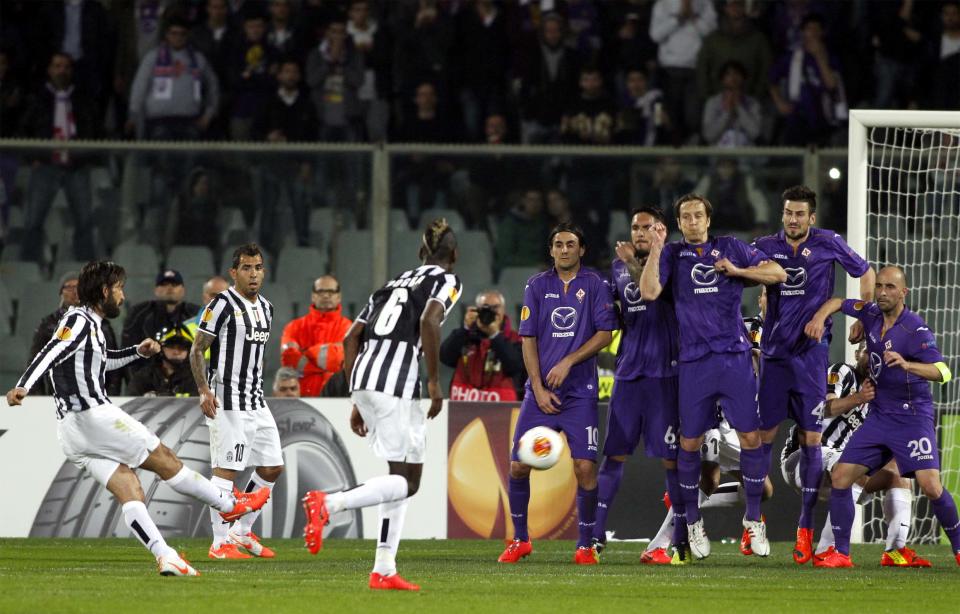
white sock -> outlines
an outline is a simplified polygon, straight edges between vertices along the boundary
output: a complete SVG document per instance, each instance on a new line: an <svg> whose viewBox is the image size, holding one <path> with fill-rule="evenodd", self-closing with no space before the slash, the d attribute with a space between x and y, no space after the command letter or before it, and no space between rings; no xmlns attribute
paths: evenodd
<svg viewBox="0 0 960 614"><path fill-rule="evenodd" d="M886 550L899 549L905 547L912 522L912 511L911 506L912 494L909 489L899 488L890 488L884 494L882 506L884 519L887 526Z"/></svg>
<svg viewBox="0 0 960 614"><path fill-rule="evenodd" d="M742 500L741 496L742 488L741 484L737 482L727 482L719 485L716 491L712 494L708 496L702 491L700 491L701 498L700 503L700 509L734 507L739 505Z"/></svg>
<svg viewBox="0 0 960 614"><path fill-rule="evenodd" d="M122 509L125 521L134 536L156 557L172 554L176 556L176 551L168 546L149 514L145 504L140 501L131 501L123 504Z"/></svg>
<svg viewBox="0 0 960 614"><path fill-rule="evenodd" d="M235 501L231 491L225 492L203 476L184 465L177 474L164 482L171 488L177 492L194 498L219 511L226 512L233 509Z"/></svg>
<svg viewBox="0 0 960 614"><path fill-rule="evenodd" d="M260 516L262 509L245 514L233 524L235 529L241 536L251 532L256 521ZM275 483L264 479L254 470L244 492L252 492L264 487L268 488L272 492Z"/></svg>
<svg viewBox="0 0 960 614"><path fill-rule="evenodd" d="M835 545L834 537L832 529L831 519L828 511L824 526L822 529L819 542L815 551L816 554L820 554L825 551L830 547Z"/></svg>
<svg viewBox="0 0 960 614"><path fill-rule="evenodd" d="M227 541L227 537L231 523L223 519L216 508L210 508L210 513L213 536L212 548L218 548ZM212 484L225 494L232 493L234 485L232 481L215 476L209 480Z"/></svg>
<svg viewBox="0 0 960 614"><path fill-rule="evenodd" d="M670 548L673 534L673 523L674 517L672 508L667 510L667 514L656 535L646 548L644 552L649 552L659 548L667 549Z"/></svg>
<svg viewBox="0 0 960 614"><path fill-rule="evenodd" d="M407 497L408 487L406 478L398 475L387 475L372 478L352 489L329 495L326 500L327 511L332 515L343 510L356 509L401 500Z"/></svg>
<svg viewBox="0 0 960 614"><path fill-rule="evenodd" d="M373 572L386 576L396 574L396 564L395 560L402 531L409 499L405 498L401 500L382 503L379 506L379 535Z"/></svg>

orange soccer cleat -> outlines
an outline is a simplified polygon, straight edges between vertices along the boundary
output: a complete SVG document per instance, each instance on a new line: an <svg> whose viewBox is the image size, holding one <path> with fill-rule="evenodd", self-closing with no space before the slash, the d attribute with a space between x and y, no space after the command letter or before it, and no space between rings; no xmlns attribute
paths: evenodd
<svg viewBox="0 0 960 614"><path fill-rule="evenodd" d="M813 540L813 530L809 528L797 528L795 545L793 551L793 560L798 564L802 565L810 561L813 555L812 538Z"/></svg>
<svg viewBox="0 0 960 614"><path fill-rule="evenodd" d="M329 523L329 513L325 503L326 493L322 491L308 491L302 500L303 507L307 520L303 533L306 547L311 554L316 554L322 549L323 541L323 528Z"/></svg>
<svg viewBox="0 0 960 614"><path fill-rule="evenodd" d="M652 550L643 552L640 558L640 562L643 564L654 565L670 565L672 560L671 555L663 548L657 548Z"/></svg>
<svg viewBox="0 0 960 614"><path fill-rule="evenodd" d="M814 565L816 565L816 562L825 558L835 551L835 547L831 545L827 549L820 553L816 553L813 555Z"/></svg>
<svg viewBox="0 0 960 614"><path fill-rule="evenodd" d="M849 556L841 553L834 549L830 549L821 557L814 560L814 567L831 568L851 568L855 566Z"/></svg>
<svg viewBox="0 0 960 614"><path fill-rule="evenodd" d="M509 543L504 551L498 559L498 563L516 563L521 559L529 555L533 552L532 544L531 540L523 541L515 539Z"/></svg>
<svg viewBox="0 0 960 614"><path fill-rule="evenodd" d="M744 528L739 545L740 552L744 555L749 556L753 554L751 543L751 539L749 531L745 528Z"/></svg>
<svg viewBox="0 0 960 614"><path fill-rule="evenodd" d="M224 543L215 549L212 545L208 552L208 557L212 559L248 559L253 558L251 555L241 552L235 544L231 543Z"/></svg>
<svg viewBox="0 0 960 614"><path fill-rule="evenodd" d="M662 501L665 506L665 507L668 511L672 506L672 503L668 491L664 491L663 498L662 496Z"/></svg>
<svg viewBox="0 0 960 614"><path fill-rule="evenodd" d="M233 543L245 549L251 554L256 557L265 558L274 558L275 554L273 550L261 543L258 536L252 532L247 533L243 535L230 531L227 538Z"/></svg>
<svg viewBox="0 0 960 614"><path fill-rule="evenodd" d="M220 515L225 521L232 522L238 519L248 513L261 509L270 497L270 489L265 486L255 491L248 493L243 493L234 487L235 506L230 512L221 512Z"/></svg>
<svg viewBox="0 0 960 614"><path fill-rule="evenodd" d="M907 547L886 551L881 556L881 567L900 567L927 568L932 566L930 561L918 556L915 551Z"/></svg>
<svg viewBox="0 0 960 614"><path fill-rule="evenodd" d="M202 574L192 567L182 554L173 553L173 554L157 557L157 565L159 574L163 576L198 576Z"/></svg>
<svg viewBox="0 0 960 614"><path fill-rule="evenodd" d="M591 547L584 547L582 546L577 548L574 558L575 565L595 565L599 563L599 557L597 554L595 549Z"/></svg>
<svg viewBox="0 0 960 614"><path fill-rule="evenodd" d="M409 582L404 579L397 573L388 576L384 576L375 572L371 572L369 579L369 588L376 590L396 590L419 591L421 586Z"/></svg>

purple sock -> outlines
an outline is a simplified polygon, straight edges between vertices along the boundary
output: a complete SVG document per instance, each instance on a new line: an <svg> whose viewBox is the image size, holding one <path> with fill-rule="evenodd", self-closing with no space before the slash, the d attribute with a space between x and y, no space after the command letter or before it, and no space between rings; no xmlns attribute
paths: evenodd
<svg viewBox="0 0 960 614"><path fill-rule="evenodd" d="M746 502L745 519L758 522L761 518L761 502L765 480L767 472L764 466L764 454L762 448L742 449L740 457L741 471Z"/></svg>
<svg viewBox="0 0 960 614"><path fill-rule="evenodd" d="M958 517L958 510L956 504L948 490L944 488L940 497L935 500L931 500L933 510L941 526L949 539L953 553L960 552L960 517Z"/></svg>
<svg viewBox="0 0 960 614"><path fill-rule="evenodd" d="M800 469L802 492L802 504L799 524L799 528L814 529L814 509L817 503L823 472L821 446L817 444L810 446L801 446Z"/></svg>
<svg viewBox="0 0 960 614"><path fill-rule="evenodd" d="M671 510L674 522L673 529L672 544L676 545L687 542L687 537L685 507L679 482L677 469L666 469L666 478L667 490L671 503Z"/></svg>
<svg viewBox="0 0 960 614"><path fill-rule="evenodd" d="M678 465L677 472L678 484L681 495L680 500L684 508L687 524L694 524L700 520L699 499L699 487L701 456L699 450L692 452L684 450L682 446L678 452Z"/></svg>
<svg viewBox="0 0 960 614"><path fill-rule="evenodd" d="M855 505L850 487L845 489L832 488L830 500L830 516L836 550L842 554L849 555L851 530L855 514Z"/></svg>
<svg viewBox="0 0 960 614"><path fill-rule="evenodd" d="M588 490L578 487L577 492L578 526L579 532L578 547L590 547L592 542L596 517L597 506L598 488Z"/></svg>
<svg viewBox="0 0 960 614"><path fill-rule="evenodd" d="M596 521L593 533L593 537L602 542L606 542L605 530L609 508L618 491L623 473L623 463L607 456L601 465L598 476Z"/></svg>
<svg viewBox="0 0 960 614"><path fill-rule="evenodd" d="M514 538L523 541L529 541L527 522L527 514L530 495L530 484L529 477L519 479L511 477L509 483L508 492L510 507L511 518L514 526Z"/></svg>
<svg viewBox="0 0 960 614"><path fill-rule="evenodd" d="M772 443L761 443L761 450L763 454L763 461L765 470L763 475L768 475L770 470L771 465L772 449Z"/></svg>

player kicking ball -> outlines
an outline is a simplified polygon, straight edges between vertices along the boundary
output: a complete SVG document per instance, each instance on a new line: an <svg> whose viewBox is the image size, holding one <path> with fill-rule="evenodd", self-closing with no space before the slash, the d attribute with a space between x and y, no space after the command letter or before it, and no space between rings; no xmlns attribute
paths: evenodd
<svg viewBox="0 0 960 614"><path fill-rule="evenodd" d="M877 274L874 303L856 300L830 299L817 312L805 328L806 335L815 340L821 339L826 318L839 310L863 323L869 355L869 376L874 381L876 391L864 424L853 433L831 474L830 512L836 545L836 550L814 562L814 566L831 568L854 567L850 555L850 535L855 509L851 488L863 475L873 474L894 458L903 477L913 477L930 501L935 515L949 540L957 562L960 566L960 520L953 497L942 485L934 419L934 408L929 382L947 383L953 377L937 346L933 333L919 315L906 308L904 303L908 291L906 277L900 268L888 265Z"/></svg>
<svg viewBox="0 0 960 614"><path fill-rule="evenodd" d="M440 327L463 291L460 281L452 272L458 254L456 237L444 219L437 219L426 229L418 253L424 265L404 272L374 293L349 330L344 340L344 371L348 374L353 405L350 423L354 434L367 438L374 454L388 463L390 475L374 477L350 490L334 493L310 490L303 499L307 521L304 531L305 544L311 554L319 552L323 545L323 529L332 514L378 504L379 527L375 563L369 578L369 588L377 590L419 590L419 586L407 581L397 573L396 556L409 500L419 488L425 454L426 420L435 418L442 409L443 400L439 376ZM425 413L420 402L420 355L425 358L428 380L429 410Z"/></svg>
<svg viewBox="0 0 960 614"><path fill-rule="evenodd" d="M34 358L14 388L5 395L10 406L20 405L28 392L44 374L50 371L58 417L58 438L65 456L79 468L88 472L113 495L121 506L125 522L132 533L156 558L159 574L167 576L196 576L201 574L167 544L148 512L142 487L134 469L141 468L156 473L165 484L177 492L202 501L229 522L261 508L269 498L269 490L261 489L251 493L223 492L198 473L188 468L147 428L111 402L106 393L104 372L121 368L139 359L151 356L160 351L159 343L151 339L121 350L108 350L102 330L102 320L116 318L124 301L125 270L113 262L95 261L84 266L78 280L79 306L69 309L60 320L54 335Z"/></svg>
<svg viewBox="0 0 960 614"><path fill-rule="evenodd" d="M530 278L526 286L519 330L525 367L529 376L515 429L508 491L514 538L497 560L502 563L515 563L533 552L527 525L531 467L519 461L516 448L521 435L536 426L544 426L565 433L573 461L577 482L578 540L573 562L583 565L596 565L600 561L592 542L597 507L598 385L596 354L610 343L613 332L618 326L608 282L596 271L580 265L586 249L582 230L573 224L561 223L552 230L548 244L554 267Z"/></svg>

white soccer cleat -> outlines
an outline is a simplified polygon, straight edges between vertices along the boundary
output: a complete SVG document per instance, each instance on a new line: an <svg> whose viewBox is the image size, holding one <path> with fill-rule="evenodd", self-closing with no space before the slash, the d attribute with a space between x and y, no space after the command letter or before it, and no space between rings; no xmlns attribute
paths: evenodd
<svg viewBox="0 0 960 614"><path fill-rule="evenodd" d="M711 547L704 525L702 518L695 523L687 525L688 540L691 552L696 559L704 559L710 555Z"/></svg>
<svg viewBox="0 0 960 614"><path fill-rule="evenodd" d="M765 523L762 519L758 521L751 521L744 518L743 526L750 535L750 541L753 554L758 556L765 557L769 555L770 551L770 547L766 532L766 527Z"/></svg>
<svg viewBox="0 0 960 614"><path fill-rule="evenodd" d="M164 576L200 576L199 572L191 566L189 562L184 559L182 555L173 554L158 557L157 562L158 572Z"/></svg>

